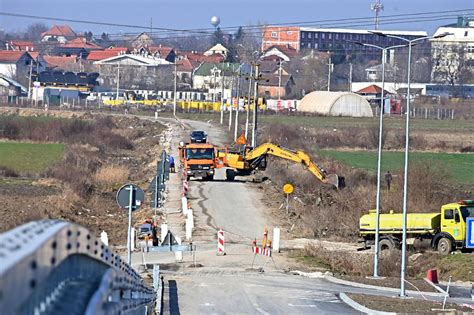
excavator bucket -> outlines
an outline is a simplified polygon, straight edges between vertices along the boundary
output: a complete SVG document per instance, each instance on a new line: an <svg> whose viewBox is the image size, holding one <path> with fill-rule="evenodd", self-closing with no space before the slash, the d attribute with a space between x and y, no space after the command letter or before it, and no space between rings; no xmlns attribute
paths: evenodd
<svg viewBox="0 0 474 315"><path fill-rule="evenodd" d="M345 178L343 177L339 177L338 175L334 174L330 174L325 177L324 182L330 184L334 186L338 189L341 189L345 187Z"/></svg>

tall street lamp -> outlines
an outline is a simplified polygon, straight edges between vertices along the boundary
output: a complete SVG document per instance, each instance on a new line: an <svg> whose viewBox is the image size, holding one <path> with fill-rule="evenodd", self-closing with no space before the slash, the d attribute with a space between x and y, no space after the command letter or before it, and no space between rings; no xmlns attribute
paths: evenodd
<svg viewBox="0 0 474 315"><path fill-rule="evenodd" d="M356 42L356 44L362 46L371 47L382 51L382 86L380 102L379 133L378 151L377 170L377 178L376 201L376 223L375 244L374 265L373 278L379 278L378 270L379 254L380 249L379 246L380 217L380 202L381 180L381 171L382 149L383 122L384 104L385 80L385 67L387 51L391 49L405 47L408 45L397 45L389 47L383 47L371 44Z"/></svg>
<svg viewBox="0 0 474 315"><path fill-rule="evenodd" d="M405 286L406 260L406 249L407 227L407 209L408 187L408 165L409 143L409 130L410 96L411 70L411 65L412 47L413 43L424 40L434 38L441 38L451 34L447 33L443 33L433 37L426 36L410 40L401 36L389 35L382 32L371 32L377 35L384 37L391 37L408 43L408 66L407 79L406 124L406 131L404 170L404 186L403 197L402 234L402 251L400 295L402 297L406 297Z"/></svg>

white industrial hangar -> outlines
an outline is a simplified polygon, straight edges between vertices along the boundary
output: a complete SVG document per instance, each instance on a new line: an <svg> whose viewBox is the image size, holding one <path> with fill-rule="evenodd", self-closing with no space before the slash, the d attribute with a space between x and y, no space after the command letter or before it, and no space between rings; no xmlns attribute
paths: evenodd
<svg viewBox="0 0 474 315"><path fill-rule="evenodd" d="M314 91L306 95L301 101L298 107L298 111L330 116L366 117L373 117L373 113L370 105L366 99L358 94L347 92Z"/></svg>

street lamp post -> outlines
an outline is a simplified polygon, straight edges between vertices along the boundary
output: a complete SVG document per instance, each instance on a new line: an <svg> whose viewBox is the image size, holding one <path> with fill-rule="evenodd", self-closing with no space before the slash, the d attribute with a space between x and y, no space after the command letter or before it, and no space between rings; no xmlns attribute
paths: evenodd
<svg viewBox="0 0 474 315"><path fill-rule="evenodd" d="M388 47L383 47L375 45L362 43L357 42L359 43L355 43L362 46L372 47L378 49L382 51L382 86L380 102L379 129L378 153L377 168L377 178L376 201L376 225L375 242L374 265L373 278L379 278L378 270L379 254L380 248L379 248L380 214L380 202L381 180L381 171L382 149L383 125L383 115L385 84L385 66L386 60L387 50L392 49L403 47L406 47L406 45L399 45Z"/></svg>
<svg viewBox="0 0 474 315"><path fill-rule="evenodd" d="M411 60L413 43L432 38L441 38L451 34L445 33L432 37L426 36L410 40L403 37L392 35L388 35L381 32L371 32L377 35L384 37L389 37L401 40L408 43L408 64L407 79L406 124L406 134L404 164L404 189L403 193L402 236L402 260L401 264L400 297L406 297L405 286L406 260L406 249L407 227L407 214L408 184L409 140L409 132L410 94L411 72Z"/></svg>

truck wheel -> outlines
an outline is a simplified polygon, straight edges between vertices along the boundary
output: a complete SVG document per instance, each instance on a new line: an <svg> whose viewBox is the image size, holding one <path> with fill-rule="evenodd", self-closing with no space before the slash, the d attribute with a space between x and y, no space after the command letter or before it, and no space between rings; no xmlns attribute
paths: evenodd
<svg viewBox="0 0 474 315"><path fill-rule="evenodd" d="M394 242L390 239L385 238L379 241L379 252L381 252L385 250L389 250L389 251L394 249L395 247L395 246Z"/></svg>
<svg viewBox="0 0 474 315"><path fill-rule="evenodd" d="M234 181L235 177L235 173L234 170L230 169L227 169L226 172L226 179L229 181Z"/></svg>
<svg viewBox="0 0 474 315"><path fill-rule="evenodd" d="M186 179L188 181L190 181L191 176L187 176Z"/></svg>
<svg viewBox="0 0 474 315"><path fill-rule="evenodd" d="M205 180L208 181L213 181L214 179L214 175L209 175L207 176L206 176Z"/></svg>
<svg viewBox="0 0 474 315"><path fill-rule="evenodd" d="M444 237L442 237L438 242L437 248L438 252L442 255L448 255L452 250L452 243L448 238Z"/></svg>

